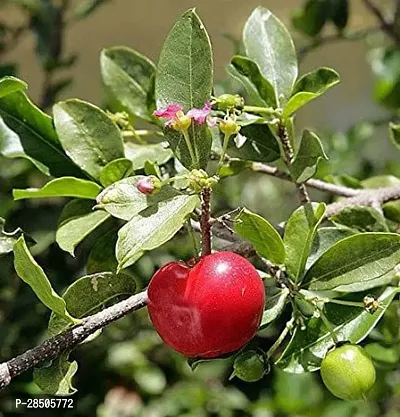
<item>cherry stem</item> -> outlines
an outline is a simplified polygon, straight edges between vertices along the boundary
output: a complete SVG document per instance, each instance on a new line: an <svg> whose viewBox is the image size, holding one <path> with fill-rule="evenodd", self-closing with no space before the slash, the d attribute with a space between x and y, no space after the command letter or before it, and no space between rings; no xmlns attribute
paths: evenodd
<svg viewBox="0 0 400 417"><path fill-rule="evenodd" d="M288 333L292 328L295 320L293 316L286 324L285 327L278 338L275 342L267 352L266 354L267 358L270 358L275 352L279 347L285 339Z"/></svg>
<svg viewBox="0 0 400 417"><path fill-rule="evenodd" d="M201 254L204 256L211 254L211 239L210 208L211 192L211 188L204 188L201 193L202 204L201 209L200 226L202 238L202 250Z"/></svg>
<svg viewBox="0 0 400 417"><path fill-rule="evenodd" d="M229 135L225 134L223 142L223 145L222 150L217 168L217 175L218 175L222 166L224 162L225 157L227 150L228 145L231 135Z"/></svg>
<svg viewBox="0 0 400 417"><path fill-rule="evenodd" d="M340 305L350 306L362 308L365 308L365 304L361 302L356 302L341 300L333 299L329 299L328 303L332 303Z"/></svg>
<svg viewBox="0 0 400 417"><path fill-rule="evenodd" d="M322 309L318 309L320 314L320 316L335 344L336 346L339 342L339 340L337 336L334 331L334 329L331 322L328 319L324 313Z"/></svg>

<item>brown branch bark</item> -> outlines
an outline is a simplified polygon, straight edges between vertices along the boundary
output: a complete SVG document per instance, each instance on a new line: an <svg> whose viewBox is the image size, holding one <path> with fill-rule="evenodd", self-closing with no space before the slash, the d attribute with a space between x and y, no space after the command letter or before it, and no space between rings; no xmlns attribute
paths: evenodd
<svg viewBox="0 0 400 417"><path fill-rule="evenodd" d="M147 293L144 291L128 298L100 312L85 318L82 323L54 337L43 342L43 343L8 361L0 364L0 390L5 388L18 375L36 366L46 360L52 360L59 356L62 352L75 347L96 331L132 312L143 308L147 302Z"/></svg>
<svg viewBox="0 0 400 417"><path fill-rule="evenodd" d="M201 194L202 203L201 210L200 224L202 239L202 257L211 253L211 233L210 216L211 188L204 188Z"/></svg>
<svg viewBox="0 0 400 417"><path fill-rule="evenodd" d="M400 36L394 27L394 22L390 20L384 15L382 11L374 0L363 0L364 6L377 18L381 25L382 30L398 44L400 44Z"/></svg>

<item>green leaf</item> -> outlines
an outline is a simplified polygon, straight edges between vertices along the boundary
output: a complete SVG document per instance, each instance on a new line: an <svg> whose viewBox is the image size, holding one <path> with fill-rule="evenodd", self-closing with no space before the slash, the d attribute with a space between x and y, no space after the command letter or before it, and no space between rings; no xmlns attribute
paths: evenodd
<svg viewBox="0 0 400 417"><path fill-rule="evenodd" d="M276 94L278 107L283 107L291 95L293 86L298 74L297 58L292 38L288 31L279 19L273 15L270 11L262 7L258 7L253 12L247 21L244 28L243 35L243 40L245 47L247 56L258 64L262 75L266 78L273 87Z"/></svg>
<svg viewBox="0 0 400 417"><path fill-rule="evenodd" d="M132 142L126 142L125 145L125 150L126 158L132 161L134 171L138 170L143 169L146 161L150 161L156 163L159 165L165 164L168 161L173 157L173 153L170 148L167 147L168 143L164 142L156 144L139 145Z"/></svg>
<svg viewBox="0 0 400 417"><path fill-rule="evenodd" d="M36 262L29 251L23 236L21 236L14 245L14 266L17 273L20 278L29 285L43 304L70 323L74 324L79 322L70 315L67 311L65 301L55 292L43 270Z"/></svg>
<svg viewBox="0 0 400 417"><path fill-rule="evenodd" d="M314 262L328 249L332 246L339 241L356 233L356 231L352 229L345 227L320 227L317 231L313 240L311 249L310 254L307 260L306 267L307 271Z"/></svg>
<svg viewBox="0 0 400 417"><path fill-rule="evenodd" d="M204 26L195 11L191 9L184 13L173 27L164 43L157 67L155 83L155 93L157 108L163 108L171 104L179 104L183 106L185 112L192 108L201 108L210 100L213 83L213 66L211 44ZM197 168L205 168L207 164L211 147L211 136L207 127L203 125L196 126L193 122L189 130L190 142L197 160L192 161L188 148L182 134L166 127L164 133L175 154L182 164L188 169Z"/></svg>
<svg viewBox="0 0 400 417"><path fill-rule="evenodd" d="M92 201L79 199L70 202L65 206L61 215L58 228L56 234L56 241L60 247L60 248L74 256L75 247L89 235L93 231L103 223L110 217L109 214L102 211L93 211L93 205Z"/></svg>
<svg viewBox="0 0 400 417"><path fill-rule="evenodd" d="M334 216L330 217L331 221L357 230L363 232L389 232L389 229L385 219L381 214L374 209L370 207L356 206L350 206L342 209L339 213Z"/></svg>
<svg viewBox="0 0 400 417"><path fill-rule="evenodd" d="M307 285L310 290L360 291L364 289L364 284L380 277L393 270L396 265L400 263L400 235L388 233L361 233L346 238L338 242L324 253L322 255L306 273L303 285Z"/></svg>
<svg viewBox="0 0 400 417"><path fill-rule="evenodd" d="M122 179L127 177L133 173L133 166L132 161L126 158L121 158L113 161L109 163L101 170L100 175L100 181L103 186L106 187Z"/></svg>
<svg viewBox="0 0 400 417"><path fill-rule="evenodd" d="M86 264L86 273L91 274L102 272L116 272L118 264L115 253L115 248L117 240L117 230L112 229L99 238L94 245L91 250L88 256Z"/></svg>
<svg viewBox="0 0 400 417"><path fill-rule="evenodd" d="M250 242L261 256L276 264L283 264L285 260L285 249L283 241L276 229L264 218L244 208L235 218L234 223L235 231L244 239Z"/></svg>
<svg viewBox="0 0 400 417"><path fill-rule="evenodd" d="M220 178L225 178L227 177L236 175L251 167L252 166L252 162L248 161L231 159L228 162L221 166L219 173Z"/></svg>
<svg viewBox="0 0 400 417"><path fill-rule="evenodd" d="M347 25L349 17L349 0L331 0L332 5L331 6L331 20L340 31L344 29Z"/></svg>
<svg viewBox="0 0 400 417"><path fill-rule="evenodd" d="M230 75L231 75L236 79L241 82L254 102L255 105L265 107L277 107L275 92L271 84L261 75L260 70L256 62L248 58L240 56L233 56L231 63L227 68Z"/></svg>
<svg viewBox="0 0 400 417"><path fill-rule="evenodd" d="M313 177L317 170L318 162L322 159L328 159L324 151L320 140L316 134L306 129L303 132L299 148L294 160L290 168L291 173L296 181L299 183L304 182Z"/></svg>
<svg viewBox="0 0 400 417"><path fill-rule="evenodd" d="M85 171L95 179L99 180L101 169L111 161L125 157L124 152L121 134L115 123L108 117L106 113L96 106L80 100L73 99L66 101L57 103L53 108L54 118L54 122L59 139L64 149L71 159Z"/></svg>
<svg viewBox="0 0 400 417"><path fill-rule="evenodd" d="M261 321L260 325L260 329L264 328L269 324L273 322L282 312L285 306L288 299L289 294L289 290L287 288L281 289L275 288L274 293L270 293L273 291L267 289L268 294L265 307Z"/></svg>
<svg viewBox="0 0 400 417"><path fill-rule="evenodd" d="M70 159L65 153L58 139L54 128L52 119L32 103L23 91L16 91L0 99L0 115L3 120L0 119L0 154L9 158L16 158L23 157L28 159L34 163L45 175L85 177L83 173Z"/></svg>
<svg viewBox="0 0 400 417"><path fill-rule="evenodd" d="M91 181L80 179L73 177L61 177L48 182L47 184L40 189L35 188L21 189L17 189L13 190L13 196L15 200L36 198L55 197L74 197L88 199L95 199L102 189L99 185Z"/></svg>
<svg viewBox="0 0 400 417"><path fill-rule="evenodd" d="M148 94L151 86L152 78L155 73L155 65L151 60L136 51L126 47L120 46L105 49L101 52L100 61L102 78L107 92L111 97L111 106L113 110L125 110L130 114L151 122L152 116L148 108Z"/></svg>
<svg viewBox="0 0 400 417"><path fill-rule="evenodd" d="M162 202L157 205L150 207L134 217L124 226L119 230L116 251L120 270L133 264L144 252L158 247L172 238L182 226L188 216L194 209L200 200L197 195L178 195Z"/></svg>
<svg viewBox="0 0 400 417"><path fill-rule="evenodd" d="M6 76L0 79L0 98L17 91L27 89L27 84L21 80L17 78L10 76Z"/></svg>
<svg viewBox="0 0 400 417"><path fill-rule="evenodd" d="M285 263L288 273L295 281L299 281L302 275L311 249L312 243L318 227L322 220L325 213L326 207L324 203L311 203L300 207L291 215L286 225L285 230L284 240L286 252L286 259Z"/></svg>
<svg viewBox="0 0 400 417"><path fill-rule="evenodd" d="M178 190L168 185L162 187L160 191L154 195L148 196L140 192L136 186L139 180L145 177L143 176L134 176L122 180L108 187L98 196L96 208L105 210L114 217L126 220L130 220L134 216L148 207L156 205L160 202L181 194Z"/></svg>
<svg viewBox="0 0 400 417"><path fill-rule="evenodd" d="M36 369L34 370L33 375L35 384L45 393L49 395L60 396L68 396L73 394L77 391L72 384L72 379L77 371L78 365L76 361L70 362L68 360L68 354L64 354L53 360L50 366Z"/></svg>
<svg viewBox="0 0 400 417"><path fill-rule="evenodd" d="M313 37L319 34L323 28L329 17L330 7L329 0L308 0L305 5L303 9L296 10L292 17L292 24L298 31L303 33L309 36Z"/></svg>
<svg viewBox="0 0 400 417"><path fill-rule="evenodd" d="M4 229L5 221L4 219L0 217L0 255L1 255L9 253L13 251L13 247L17 240L22 236L23 236L23 232L22 229L18 228L12 232L6 232Z"/></svg>
<svg viewBox="0 0 400 417"><path fill-rule="evenodd" d="M246 160L262 162L272 162L280 158L280 151L278 143L275 137L271 131L268 125L258 125L255 124L243 127L239 133L247 138L246 142L239 148L237 148L233 140L231 139L228 146L228 154L231 156Z"/></svg>
<svg viewBox="0 0 400 417"><path fill-rule="evenodd" d="M394 146L399 150L400 150L400 125L392 123L390 123L389 126L389 136Z"/></svg>
<svg viewBox="0 0 400 417"><path fill-rule="evenodd" d="M335 71L329 68L319 68L301 77L294 86L292 95L284 109L283 116L288 118L300 108L312 100L318 97L327 91L327 90L340 82L339 74Z"/></svg>
<svg viewBox="0 0 400 417"><path fill-rule="evenodd" d="M369 343L364 348L374 361L379 362L385 364L395 365L399 362L400 358L399 354L396 349L397 348L383 346L378 343Z"/></svg>
<svg viewBox="0 0 400 417"><path fill-rule="evenodd" d="M117 297L123 295L131 295L135 293L136 285L134 278L125 274L116 275L109 272L105 272L84 276L78 279L72 284L67 289L63 295L63 298L69 311L74 317L81 318L94 313L100 309L103 305L108 303ZM48 330L49 334L53 336L60 333L68 328L70 324L64 319L56 315L52 314L49 321Z"/></svg>
<svg viewBox="0 0 400 417"><path fill-rule="evenodd" d="M291 340L282 354L275 364L287 372L294 373L312 372L319 369L322 361L326 354L334 345L331 334L320 318L313 317L308 322L304 330L299 326L296 328ZM397 288L387 287L386 289L373 292L381 304L382 308L371 314L365 310L360 308L330 303L325 305L325 315L333 327L333 330L339 341L348 341L355 344L360 342L370 333L384 313L398 291ZM361 302L367 293L359 293L343 298L347 301Z"/></svg>

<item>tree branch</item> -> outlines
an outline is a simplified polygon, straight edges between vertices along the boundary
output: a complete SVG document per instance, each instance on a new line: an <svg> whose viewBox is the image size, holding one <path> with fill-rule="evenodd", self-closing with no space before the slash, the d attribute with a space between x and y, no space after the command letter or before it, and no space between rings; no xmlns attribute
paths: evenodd
<svg viewBox="0 0 400 417"><path fill-rule="evenodd" d="M210 231L211 227L210 222L210 208L211 192L211 188L204 188L201 194L202 203L201 210L200 225L201 229L202 241L202 257L211 253L211 235Z"/></svg>
<svg viewBox="0 0 400 417"><path fill-rule="evenodd" d="M56 358L64 351L75 347L96 331L132 312L143 308L147 302L147 292L143 291L109 307L93 315L84 318L82 323L52 338L45 341L40 345L6 362L0 363L0 390L8 386L13 378L46 360L51 360Z"/></svg>
<svg viewBox="0 0 400 417"><path fill-rule="evenodd" d="M352 197L358 194L359 190L354 189L325 182L320 180L315 179L311 179L305 182L307 186L339 196L348 197ZM265 164L256 162L252 164L251 169L254 171L263 173L288 181L292 182L290 175L284 171L272 166Z"/></svg>
<svg viewBox="0 0 400 417"><path fill-rule="evenodd" d="M400 36L395 29L393 22L387 19L382 12L382 11L373 0L363 0L364 6L377 18L381 25L382 30L398 44L400 44Z"/></svg>
<svg viewBox="0 0 400 417"><path fill-rule="evenodd" d="M286 127L283 123L280 123L278 130L278 135L280 139L285 157L285 162L289 171L294 158L294 154L291 142L288 135L288 131ZM307 189L304 183L299 183L291 179L295 183L298 193L301 204L305 204L310 202L310 200Z"/></svg>

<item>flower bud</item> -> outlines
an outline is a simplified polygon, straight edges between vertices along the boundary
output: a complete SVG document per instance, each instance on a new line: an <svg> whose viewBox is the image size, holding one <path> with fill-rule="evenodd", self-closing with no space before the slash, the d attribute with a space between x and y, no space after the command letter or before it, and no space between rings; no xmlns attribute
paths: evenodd
<svg viewBox="0 0 400 417"><path fill-rule="evenodd" d="M227 111L235 108L240 110L243 109L244 105L244 98L237 94L236 95L228 94L223 94L216 99L216 105L218 110Z"/></svg>
<svg viewBox="0 0 400 417"><path fill-rule="evenodd" d="M174 122L170 125L174 130L181 131L186 131L190 126L192 122L192 118L186 115L181 111L176 112L176 118Z"/></svg>
<svg viewBox="0 0 400 417"><path fill-rule="evenodd" d="M227 136L232 136L230 135L236 134L240 131L240 127L235 121L231 119L226 119L228 120L222 120L219 125L219 128L221 132Z"/></svg>
<svg viewBox="0 0 400 417"><path fill-rule="evenodd" d="M136 186L137 189L143 194L148 195L152 195L158 192L162 186L161 182L157 177L153 176L147 176L149 177L144 177L139 180Z"/></svg>

